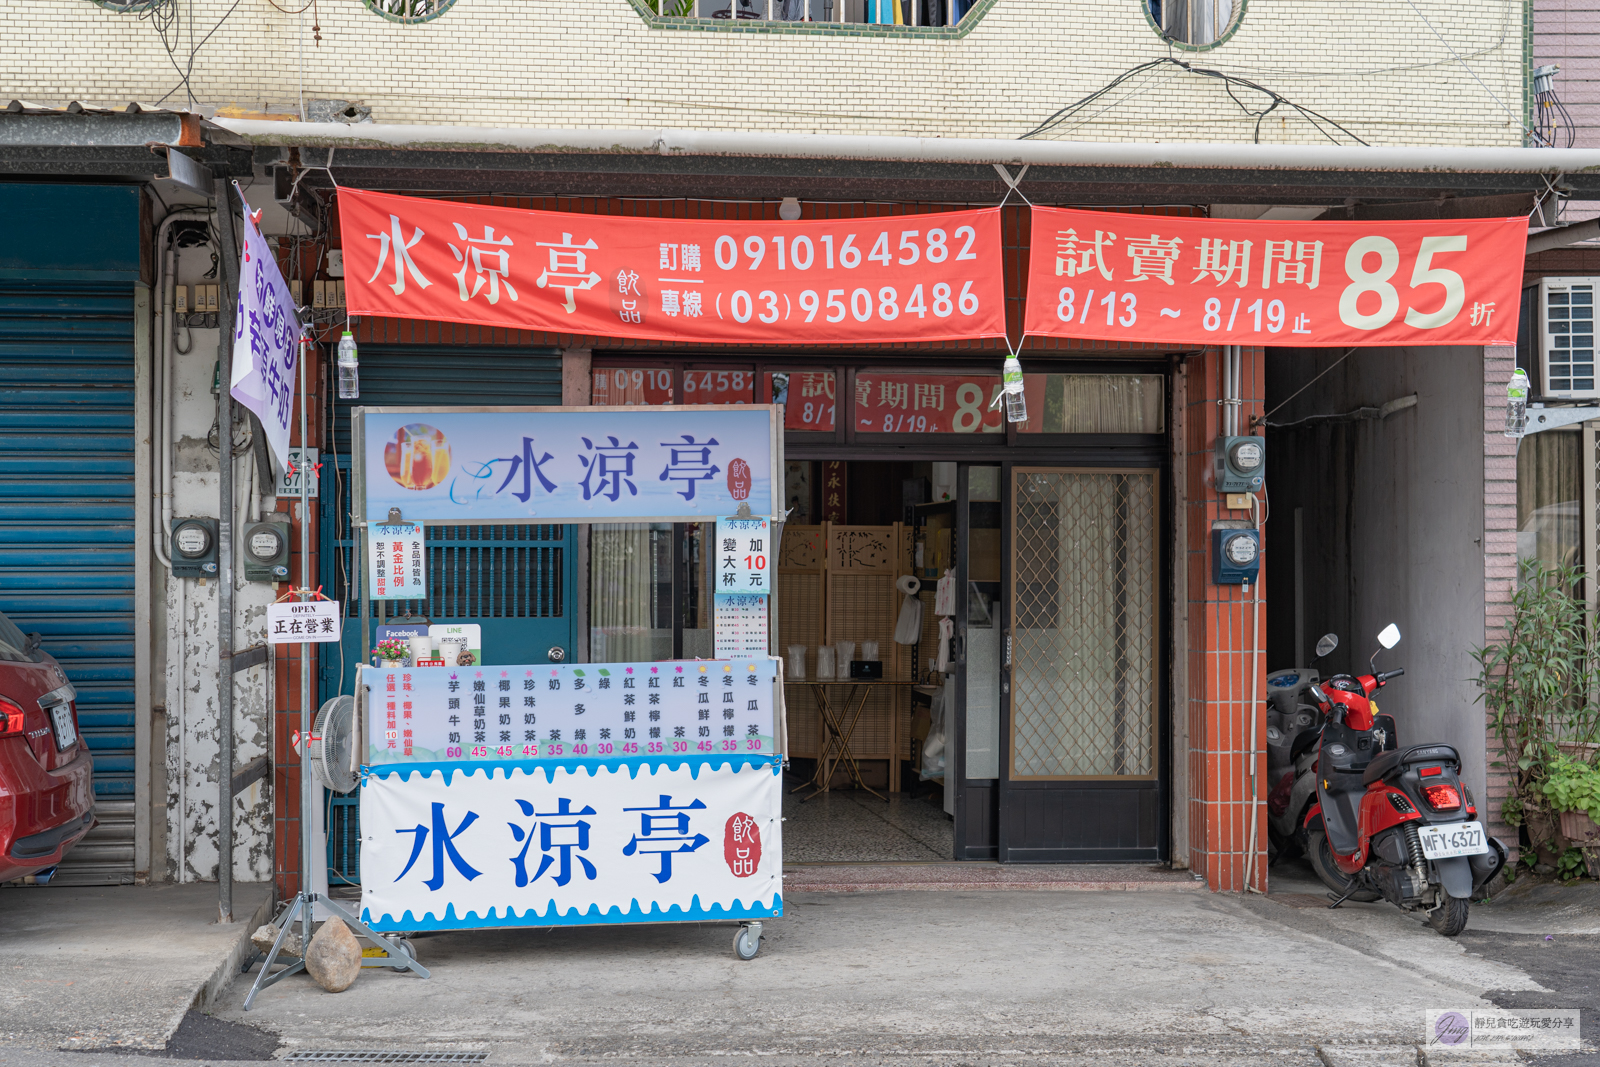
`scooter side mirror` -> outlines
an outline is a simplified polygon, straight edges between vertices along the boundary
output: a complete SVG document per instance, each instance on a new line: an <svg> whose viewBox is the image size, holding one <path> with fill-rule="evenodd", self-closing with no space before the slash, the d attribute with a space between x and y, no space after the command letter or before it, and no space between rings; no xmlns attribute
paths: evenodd
<svg viewBox="0 0 1600 1067"><path fill-rule="evenodd" d="M1320 659L1329 655L1338 647L1339 640L1336 634L1329 633L1321 637L1315 647L1315 658Z"/></svg>
<svg viewBox="0 0 1600 1067"><path fill-rule="evenodd" d="M1384 649L1392 649L1401 641L1401 634L1397 626L1391 623L1380 632L1377 639Z"/></svg>

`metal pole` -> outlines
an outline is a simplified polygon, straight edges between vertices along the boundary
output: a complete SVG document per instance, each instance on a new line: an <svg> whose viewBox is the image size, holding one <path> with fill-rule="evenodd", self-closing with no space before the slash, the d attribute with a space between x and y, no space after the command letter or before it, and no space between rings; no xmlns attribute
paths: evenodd
<svg viewBox="0 0 1600 1067"><path fill-rule="evenodd" d="M316 844L310 831L312 803L321 803L320 796L314 797L309 751L313 722L310 706L310 657L312 644L302 641L300 653L301 659L300 725L301 738L300 769L301 813L300 822L302 849L301 864L301 887L309 899L316 888L305 885L313 869L313 849ZM308 394L306 361L313 346L303 339L300 348L300 444L301 452L300 475L300 553L301 601L310 597L309 552L309 482L312 472L306 461L308 450ZM315 908L314 903L302 911L302 945L309 947Z"/></svg>
<svg viewBox="0 0 1600 1067"><path fill-rule="evenodd" d="M215 196L223 285L219 325L217 414L219 459L218 568L218 752L219 803L217 814L219 861L219 922L232 923L233 857L233 801L232 774L234 765L233 676L232 668L234 611L232 406L230 390L232 349L238 293L238 254L235 237L230 182L225 179L217 179Z"/></svg>

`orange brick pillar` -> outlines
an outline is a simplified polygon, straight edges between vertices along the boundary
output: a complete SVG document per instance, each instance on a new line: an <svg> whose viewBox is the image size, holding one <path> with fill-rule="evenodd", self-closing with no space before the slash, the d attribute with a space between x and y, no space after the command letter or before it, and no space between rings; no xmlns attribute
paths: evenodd
<svg viewBox="0 0 1600 1067"><path fill-rule="evenodd" d="M1217 521L1252 519L1251 511L1229 511L1214 484L1215 443L1223 428L1223 349L1210 347L1184 363L1186 396L1185 424L1188 577L1187 618L1179 620L1179 654L1188 654L1188 707L1188 713L1189 847L1191 869L1204 875L1212 890L1244 891L1246 876L1258 892L1266 889L1265 731L1266 651L1264 581L1266 575L1264 553L1258 582L1248 587L1212 584L1212 532ZM1244 347L1242 357L1239 434L1250 434L1250 418L1261 414L1265 386L1263 349Z"/></svg>

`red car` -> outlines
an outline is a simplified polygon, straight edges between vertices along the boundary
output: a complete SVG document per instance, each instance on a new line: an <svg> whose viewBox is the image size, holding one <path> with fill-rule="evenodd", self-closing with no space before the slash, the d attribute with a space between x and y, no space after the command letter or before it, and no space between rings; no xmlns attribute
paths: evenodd
<svg viewBox="0 0 1600 1067"><path fill-rule="evenodd" d="M94 824L91 753L79 734L74 689L55 660L38 648L37 635L27 637L0 612L0 883L53 869Z"/></svg>

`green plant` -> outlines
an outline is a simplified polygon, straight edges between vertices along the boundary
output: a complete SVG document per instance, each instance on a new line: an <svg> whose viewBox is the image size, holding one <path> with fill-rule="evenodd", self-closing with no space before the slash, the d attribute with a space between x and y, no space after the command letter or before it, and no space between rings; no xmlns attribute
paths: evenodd
<svg viewBox="0 0 1600 1067"><path fill-rule="evenodd" d="M1584 577L1580 569L1533 562L1522 568L1503 642L1490 643L1472 653L1480 665L1478 684L1503 755L1494 765L1511 771L1513 790L1501 810L1512 825L1526 825L1534 846L1550 850L1556 833L1544 787L1562 754L1562 746L1595 741L1600 735L1600 638L1588 621L1584 603L1572 594Z"/></svg>
<svg viewBox="0 0 1600 1067"><path fill-rule="evenodd" d="M1552 810L1558 812L1570 811L1586 813L1595 822L1600 823L1600 771L1584 763L1559 755L1550 763L1548 776L1539 789L1549 801Z"/></svg>
<svg viewBox="0 0 1600 1067"><path fill-rule="evenodd" d="M409 643L396 638L390 638L379 642L376 647L376 651L380 659L389 661L402 660L409 656Z"/></svg>
<svg viewBox="0 0 1600 1067"><path fill-rule="evenodd" d="M651 9L658 15L670 17L687 17L693 12L694 0L646 0Z"/></svg>
<svg viewBox="0 0 1600 1067"><path fill-rule="evenodd" d="M1557 877L1564 882L1575 880L1584 876L1587 868L1581 848L1572 847L1565 850L1557 862Z"/></svg>

